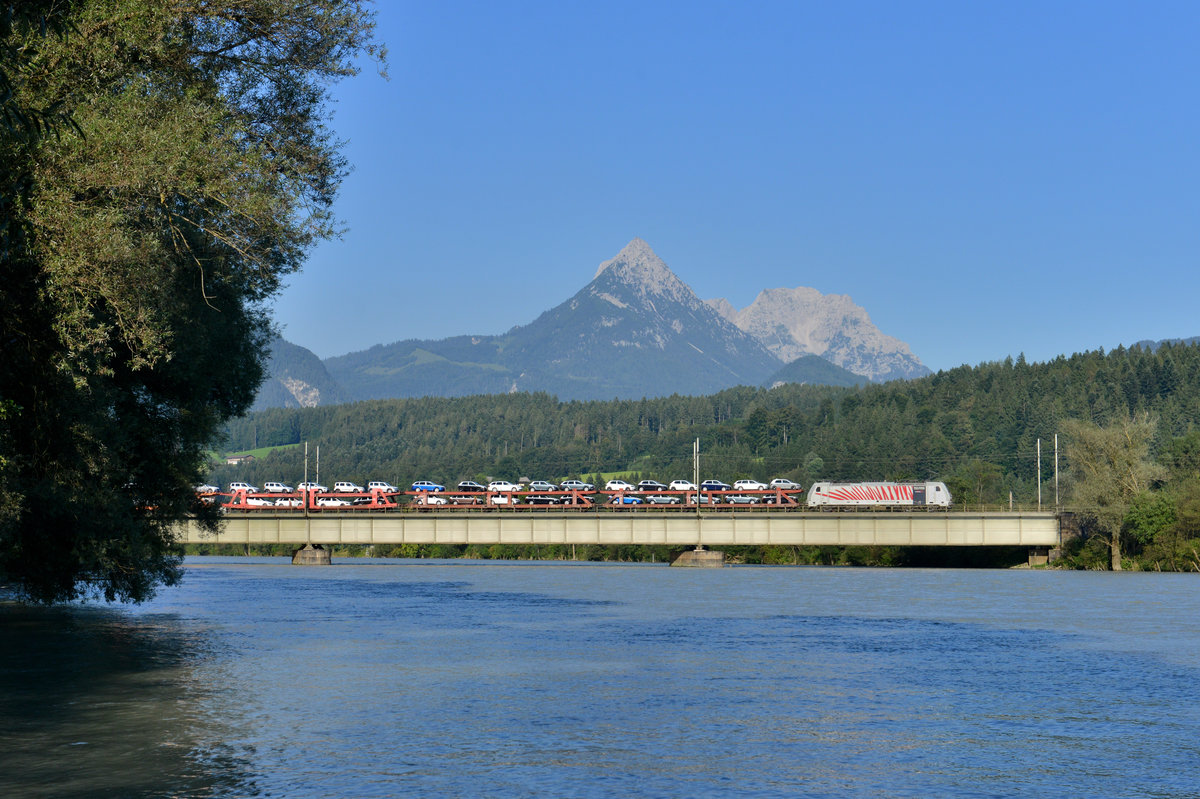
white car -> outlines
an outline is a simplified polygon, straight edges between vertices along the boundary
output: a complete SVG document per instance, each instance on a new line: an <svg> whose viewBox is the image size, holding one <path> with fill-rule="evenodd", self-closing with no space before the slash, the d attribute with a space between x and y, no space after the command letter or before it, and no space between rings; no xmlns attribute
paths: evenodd
<svg viewBox="0 0 1200 799"><path fill-rule="evenodd" d="M745 491L761 491L768 490L768 485L754 480L745 479L736 481L733 485L734 490Z"/></svg>
<svg viewBox="0 0 1200 799"><path fill-rule="evenodd" d="M367 490L370 492L381 491L385 493L398 493L399 489L395 486L383 481L371 481L367 483Z"/></svg>
<svg viewBox="0 0 1200 799"><path fill-rule="evenodd" d="M799 490L803 487L799 484L791 480L783 478L775 478L770 481L770 488L775 489L780 489L788 491Z"/></svg>
<svg viewBox="0 0 1200 799"><path fill-rule="evenodd" d="M696 485L689 481L683 480L673 480L669 485L669 490L676 491L694 491L698 490Z"/></svg>
<svg viewBox="0 0 1200 799"><path fill-rule="evenodd" d="M281 482L273 481L264 482L263 491L270 493L289 493L293 492L293 488Z"/></svg>
<svg viewBox="0 0 1200 799"><path fill-rule="evenodd" d="M295 497L287 497L275 500L274 504L278 507L301 507L303 504L303 500Z"/></svg>
<svg viewBox="0 0 1200 799"><path fill-rule="evenodd" d="M345 493L363 493L365 488L352 482L341 481L335 483L333 488L334 492Z"/></svg>
<svg viewBox="0 0 1200 799"><path fill-rule="evenodd" d="M612 479L607 482L605 488L606 491L637 491L636 487L626 481L619 479Z"/></svg>
<svg viewBox="0 0 1200 799"><path fill-rule="evenodd" d="M448 504L448 498L429 492L423 492L414 497L413 504L422 505L438 506Z"/></svg>
<svg viewBox="0 0 1200 799"><path fill-rule="evenodd" d="M244 491L248 493L258 493L259 489L255 485L240 481L229 482L229 491L232 493L239 491Z"/></svg>
<svg viewBox="0 0 1200 799"><path fill-rule="evenodd" d="M205 495L214 494L219 492L219 487L211 484L203 484L195 486L195 492L200 495Z"/></svg>
<svg viewBox="0 0 1200 799"><path fill-rule="evenodd" d="M506 481L493 481L488 484L487 489L488 492L514 492L522 490L520 486Z"/></svg>
<svg viewBox="0 0 1200 799"><path fill-rule="evenodd" d="M507 493L502 493L491 496L489 502L494 505L514 505L519 504L519 498Z"/></svg>
<svg viewBox="0 0 1200 799"><path fill-rule="evenodd" d="M318 483L312 482L301 482L298 486L299 491L323 492L328 491L327 487Z"/></svg>
<svg viewBox="0 0 1200 799"><path fill-rule="evenodd" d="M245 504L249 506L259 507L268 506L274 506L275 502L269 499L254 497L249 497L245 500Z"/></svg>
<svg viewBox="0 0 1200 799"><path fill-rule="evenodd" d="M317 506L330 507L349 506L351 503L347 500L335 497L321 497L317 499Z"/></svg>

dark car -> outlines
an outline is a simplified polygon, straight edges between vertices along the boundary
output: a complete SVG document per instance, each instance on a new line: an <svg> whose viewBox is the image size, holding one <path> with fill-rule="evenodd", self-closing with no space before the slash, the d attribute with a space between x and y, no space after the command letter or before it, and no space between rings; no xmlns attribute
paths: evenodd
<svg viewBox="0 0 1200 799"><path fill-rule="evenodd" d="M457 490L461 492L478 492L482 493L486 490L484 486L474 481L465 480L458 483Z"/></svg>
<svg viewBox="0 0 1200 799"><path fill-rule="evenodd" d="M654 480L642 480L637 484L637 488L642 491L662 491L667 490L667 486L664 484Z"/></svg>
<svg viewBox="0 0 1200 799"><path fill-rule="evenodd" d="M531 494L526 497L526 503L532 505L552 505L559 504L560 496L552 494Z"/></svg>
<svg viewBox="0 0 1200 799"><path fill-rule="evenodd" d="M726 491L731 490L731 486L718 480L706 480L700 484L700 491Z"/></svg>

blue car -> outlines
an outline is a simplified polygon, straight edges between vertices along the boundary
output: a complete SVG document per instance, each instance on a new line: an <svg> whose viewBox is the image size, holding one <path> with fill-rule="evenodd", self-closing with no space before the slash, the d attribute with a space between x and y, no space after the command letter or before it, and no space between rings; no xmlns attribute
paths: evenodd
<svg viewBox="0 0 1200 799"><path fill-rule="evenodd" d="M643 504L643 500L639 497L626 495L623 496L619 495L614 495L610 501L610 504L621 504L632 505Z"/></svg>
<svg viewBox="0 0 1200 799"><path fill-rule="evenodd" d="M423 491L440 492L445 491L445 486L437 484L431 481L423 480L413 482L411 490L414 491Z"/></svg>

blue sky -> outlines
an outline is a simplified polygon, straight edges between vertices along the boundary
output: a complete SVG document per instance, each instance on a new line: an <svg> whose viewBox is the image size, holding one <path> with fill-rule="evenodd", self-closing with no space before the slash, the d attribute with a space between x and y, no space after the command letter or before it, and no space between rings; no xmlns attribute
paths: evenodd
<svg viewBox="0 0 1200 799"><path fill-rule="evenodd" d="M884 333L899 337L933 370L1026 354L1031 361L1139 340L1200 335L1200 3L1075 2L384 2L378 4L379 36L390 49L388 81L366 64L362 74L335 87L332 124L353 166L336 209L348 229L342 239L321 245L274 304L285 337L325 357L407 338L500 333L567 299L590 281L597 266L639 235L703 298L722 297L743 308L764 288L805 286L854 298Z"/></svg>

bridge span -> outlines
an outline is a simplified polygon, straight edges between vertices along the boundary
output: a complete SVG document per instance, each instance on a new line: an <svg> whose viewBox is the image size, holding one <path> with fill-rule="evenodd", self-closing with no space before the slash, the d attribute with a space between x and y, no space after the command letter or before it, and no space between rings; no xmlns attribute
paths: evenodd
<svg viewBox="0 0 1200 799"><path fill-rule="evenodd" d="M179 541L187 543L358 545L441 544L490 544L663 545L678 547L755 545L910 546L999 546L1054 547L1059 545L1059 522L1055 512L878 512L716 511L676 512L640 509L634 511L600 510L594 512L562 511L515 512L507 508L489 512L436 510L423 512L377 513L324 511L307 517L293 512L228 512L218 534L205 534L193 520L180 527Z"/></svg>

